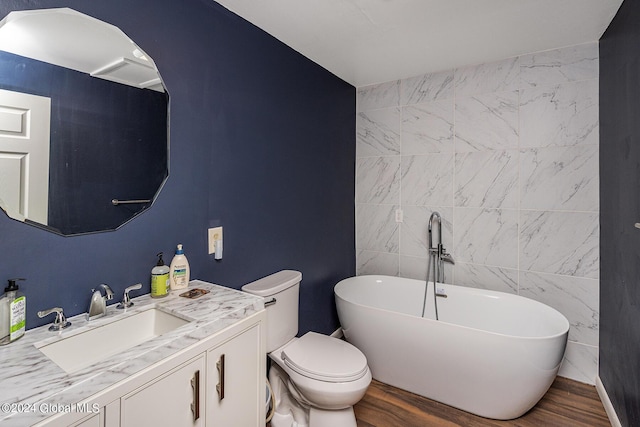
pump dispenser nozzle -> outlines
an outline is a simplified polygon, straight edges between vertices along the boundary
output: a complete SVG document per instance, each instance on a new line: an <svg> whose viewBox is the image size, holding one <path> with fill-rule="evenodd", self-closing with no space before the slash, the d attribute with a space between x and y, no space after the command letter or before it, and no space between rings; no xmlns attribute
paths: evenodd
<svg viewBox="0 0 640 427"><path fill-rule="evenodd" d="M24 281L27 279L23 278L11 278L13 279L8 279L8 285L9 286L5 287L5 292L13 291L17 291L19 288L16 282L19 281Z"/></svg>

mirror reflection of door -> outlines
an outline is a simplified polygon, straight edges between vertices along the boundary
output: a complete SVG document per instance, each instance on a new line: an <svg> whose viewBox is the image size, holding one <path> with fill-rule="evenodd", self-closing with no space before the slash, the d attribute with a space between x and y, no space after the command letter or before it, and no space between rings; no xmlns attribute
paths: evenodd
<svg viewBox="0 0 640 427"><path fill-rule="evenodd" d="M20 128L30 116L31 124L43 122L34 118L36 113L18 104L1 109L0 115L7 127L0 134L9 137L0 143L19 142L17 149L11 144L7 150L0 145L0 209L16 220L64 236L115 230L141 213L150 208L168 176L168 109L169 97L153 59L117 27L68 8L15 10L0 19L0 89L50 98L48 165L34 166L34 153L24 148L24 136L16 136L27 129ZM30 173L42 170L40 206L35 207L35 179ZM126 200L150 200L146 203L132 203L113 206L112 199ZM48 170L48 181L43 173Z"/></svg>
<svg viewBox="0 0 640 427"><path fill-rule="evenodd" d="M49 160L50 120L50 98L5 90L0 90L0 206L13 218L21 220L28 218L45 226L48 222Z"/></svg>

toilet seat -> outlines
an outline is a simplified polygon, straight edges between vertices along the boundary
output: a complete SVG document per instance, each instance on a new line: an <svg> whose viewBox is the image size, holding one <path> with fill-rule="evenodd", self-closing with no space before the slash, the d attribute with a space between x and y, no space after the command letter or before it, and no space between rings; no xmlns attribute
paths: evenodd
<svg viewBox="0 0 640 427"><path fill-rule="evenodd" d="M362 352L352 345L344 341L314 332L309 332L285 346L281 353L282 361L292 370L305 377L327 382L346 382L355 381L363 377L368 371L366 358Z"/></svg>

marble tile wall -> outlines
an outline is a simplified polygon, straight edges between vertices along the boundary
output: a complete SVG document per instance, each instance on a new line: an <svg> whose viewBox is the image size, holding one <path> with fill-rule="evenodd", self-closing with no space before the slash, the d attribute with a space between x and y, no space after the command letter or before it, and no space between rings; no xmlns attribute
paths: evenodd
<svg viewBox="0 0 640 427"><path fill-rule="evenodd" d="M426 272L427 224L431 211L438 210L443 217L443 243L457 263L446 269L448 283L511 292L539 300L561 311L571 322L568 348L560 374L587 383L595 383L598 351L599 297L598 44L594 43L525 55L492 63L476 65L359 88L357 97L356 236L358 274L385 274L424 279ZM402 211L402 222L396 222L396 211Z"/></svg>

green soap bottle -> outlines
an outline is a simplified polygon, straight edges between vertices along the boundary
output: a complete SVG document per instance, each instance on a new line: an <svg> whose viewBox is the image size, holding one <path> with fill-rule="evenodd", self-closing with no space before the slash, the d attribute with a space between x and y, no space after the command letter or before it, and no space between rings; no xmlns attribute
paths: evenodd
<svg viewBox="0 0 640 427"><path fill-rule="evenodd" d="M0 299L0 345L6 345L18 339L24 335L26 328L26 296L20 291L16 282L20 280L26 280L23 278L8 279L8 286L4 289L5 293Z"/></svg>
<svg viewBox="0 0 640 427"><path fill-rule="evenodd" d="M159 298L167 296L169 291L170 285L169 273L170 269L169 267L165 265L162 257L163 253L161 252L157 254L158 258L156 266L152 269L151 274L151 297L155 298Z"/></svg>

